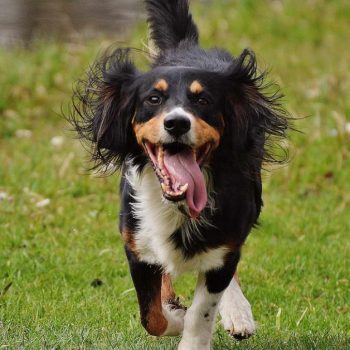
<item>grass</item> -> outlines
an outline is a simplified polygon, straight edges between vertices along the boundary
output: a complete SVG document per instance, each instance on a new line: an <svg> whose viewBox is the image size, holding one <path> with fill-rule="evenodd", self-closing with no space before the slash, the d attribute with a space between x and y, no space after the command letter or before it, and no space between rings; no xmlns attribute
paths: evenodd
<svg viewBox="0 0 350 350"><path fill-rule="evenodd" d="M218 325L214 339L214 349L350 349L350 343L350 235L350 133L350 73L349 66L350 4L347 0L267 1L238 1L194 2L193 9L202 34L203 46L224 46L236 54L249 45L256 51L261 67L270 69L272 77L280 83L286 95L285 104L294 115L308 117L297 122L297 127L304 132L292 134L290 143L291 161L289 165L264 175L264 194L265 204L260 227L251 234L245 247L239 270L244 290L253 307L259 330L254 338L241 343L231 340ZM86 154L78 141L74 140L61 116L61 104L66 110L73 83L94 59L99 51L111 43L106 41L93 41L86 43L62 44L54 42L37 42L29 49L0 50L0 349L174 349L179 338L157 339L146 335L140 324L136 300L116 223L118 207L118 175L107 178L86 175ZM183 299L189 305L194 289L194 276L181 277L175 286ZM140 47L145 39L145 25L139 25L130 41L132 45ZM103 282L97 286L96 279Z"/></svg>

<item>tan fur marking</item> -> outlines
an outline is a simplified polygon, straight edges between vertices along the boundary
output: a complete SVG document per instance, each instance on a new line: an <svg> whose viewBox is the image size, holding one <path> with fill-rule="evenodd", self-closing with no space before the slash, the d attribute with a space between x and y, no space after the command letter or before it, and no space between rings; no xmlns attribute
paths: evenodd
<svg viewBox="0 0 350 350"><path fill-rule="evenodd" d="M137 256L139 255L138 249L137 249L135 240L133 232L127 229L126 229L122 231L122 237L125 243L132 252Z"/></svg>
<svg viewBox="0 0 350 350"><path fill-rule="evenodd" d="M200 147L209 142L211 142L215 148L219 145L220 139L220 134L218 130L211 126L203 120L200 118L196 118L195 125L196 143L196 147Z"/></svg>
<svg viewBox="0 0 350 350"><path fill-rule="evenodd" d="M240 250L241 249L241 245L236 243L237 242L231 241L227 244L227 247L230 253L231 252L235 252Z"/></svg>
<svg viewBox="0 0 350 350"><path fill-rule="evenodd" d="M159 79L161 80L158 80L154 86L155 89L159 91L167 91L168 87L168 83L163 79Z"/></svg>
<svg viewBox="0 0 350 350"><path fill-rule="evenodd" d="M163 126L163 122L165 117L164 113L154 117L145 123L139 124L134 122L133 125L134 133L135 133L138 144L142 145L142 143L146 140L152 143L152 144L156 144L159 143L161 132Z"/></svg>
<svg viewBox="0 0 350 350"><path fill-rule="evenodd" d="M169 274L163 274L162 277L161 296L162 303L166 303L171 300L173 300L177 297L176 296L172 283L171 278Z"/></svg>
<svg viewBox="0 0 350 350"><path fill-rule="evenodd" d="M152 302L149 306L149 312L148 310L146 329L150 335L159 336L161 336L166 331L168 324L168 322L164 316L162 312L161 295L161 291L159 291L159 292L152 301Z"/></svg>
<svg viewBox="0 0 350 350"><path fill-rule="evenodd" d="M190 86L190 91L194 94L198 94L202 92L203 91L203 87L198 80L194 80Z"/></svg>

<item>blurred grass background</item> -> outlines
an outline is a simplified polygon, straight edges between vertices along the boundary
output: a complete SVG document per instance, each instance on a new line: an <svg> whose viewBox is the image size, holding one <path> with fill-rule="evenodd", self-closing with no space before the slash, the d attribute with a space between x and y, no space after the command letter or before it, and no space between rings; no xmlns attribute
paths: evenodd
<svg viewBox="0 0 350 350"><path fill-rule="evenodd" d="M271 70L270 77L280 84L286 96L285 105L295 116L303 117L295 124L302 133L292 133L290 140L291 163L264 176L264 193L265 205L259 229L252 232L245 247L239 270L244 291L251 303L260 330L254 338L241 343L229 339L218 324L213 349L350 349L350 343L350 214L350 66L350 4L349 0L285 0L221 0L217 1L192 1L194 15L201 31L201 41L204 47L225 47L237 56L246 46L256 51L260 67ZM157 339L146 335L140 324L136 300L116 223L118 207L118 175L106 178L86 174L87 155L63 119L61 109L66 112L73 83L80 77L101 51L114 42L102 39L78 40L69 43L47 40L37 40L28 48L0 49L0 349L174 349L178 338ZM194 276L181 277L177 284L177 290L188 306L194 290ZM146 27L142 22L126 42L140 49L147 40ZM142 69L147 69L147 61L141 56L137 60Z"/></svg>

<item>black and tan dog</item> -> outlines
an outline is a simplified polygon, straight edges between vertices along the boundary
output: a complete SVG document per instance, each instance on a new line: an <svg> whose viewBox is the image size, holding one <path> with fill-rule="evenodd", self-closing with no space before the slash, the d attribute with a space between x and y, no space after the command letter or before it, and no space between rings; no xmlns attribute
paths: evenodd
<svg viewBox="0 0 350 350"><path fill-rule="evenodd" d="M284 137L288 126L286 114L278 102L279 94L268 96L263 91L264 74L258 74L255 58L251 51L246 50L237 58L222 49L205 50L198 46L198 31L188 11L188 2L184 0L145 0L152 39L157 49L157 55L153 54L153 66L148 72L139 72L129 58L130 49L118 49L97 63L76 91L71 121L80 135L91 143L93 158L97 166L122 168L120 226L132 277L138 297L142 324L150 334L158 336L183 334L179 350L209 350L217 312L220 312L225 329L237 337L247 337L254 333L255 327L250 305L242 293L235 273L240 257L240 250L248 234L257 221L262 205L261 167L263 162L274 160L269 143L273 137ZM188 310L179 303L171 284L171 277L187 271L198 272L198 281L192 306Z"/></svg>

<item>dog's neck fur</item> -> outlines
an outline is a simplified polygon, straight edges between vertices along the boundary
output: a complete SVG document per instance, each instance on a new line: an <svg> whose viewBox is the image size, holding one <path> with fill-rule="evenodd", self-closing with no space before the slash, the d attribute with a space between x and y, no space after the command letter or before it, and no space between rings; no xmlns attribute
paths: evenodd
<svg viewBox="0 0 350 350"><path fill-rule="evenodd" d="M138 167L128 160L125 176L134 191L132 207L133 214L137 221L137 228L135 234L135 240L141 259L149 263L160 265L168 272L174 275L190 270L200 270L205 271L222 265L223 261L223 257L226 253L227 249L222 247L198 254L189 259L183 256L182 251L174 246L171 237L176 230L181 230L183 245L191 245L191 241L195 238L201 240L205 239L201 236L200 228L212 225L209 218L205 215L201 215L199 220L190 219L180 211L179 206L184 205L182 202L177 203L173 203L163 198L159 182L149 162L139 173ZM210 179L209 170L205 169L203 172L206 179L207 187L209 195L208 204L209 213L215 212L215 206L214 195Z"/></svg>

